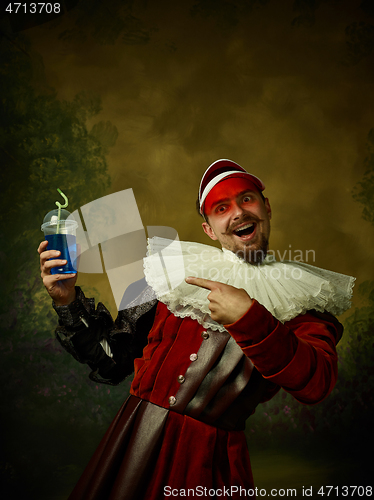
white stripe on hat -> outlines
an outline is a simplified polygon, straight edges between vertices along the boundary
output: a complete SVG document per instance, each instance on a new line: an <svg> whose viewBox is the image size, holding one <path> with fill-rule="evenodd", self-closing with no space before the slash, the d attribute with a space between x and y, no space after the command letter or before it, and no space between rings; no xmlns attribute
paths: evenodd
<svg viewBox="0 0 374 500"><path fill-rule="evenodd" d="M261 191L265 189L265 185L259 178L248 172L242 167L237 163L227 159L220 159L212 163L205 172L201 180L199 188L199 197L200 213L203 214L202 209L205 200L209 193L215 186L217 184L227 177L232 176L244 177L248 176L257 187ZM215 165L217 169L220 168L219 164L224 164L222 168L226 167L228 169L224 172L222 172L211 179L205 187L201 194L201 189L206 175Z"/></svg>
<svg viewBox="0 0 374 500"><path fill-rule="evenodd" d="M231 171L224 172L220 174L219 174L210 181L205 188L201 196L200 203L200 210L206 198L212 188L224 178L237 173L239 174L243 174L247 173L239 170L229 170Z"/></svg>

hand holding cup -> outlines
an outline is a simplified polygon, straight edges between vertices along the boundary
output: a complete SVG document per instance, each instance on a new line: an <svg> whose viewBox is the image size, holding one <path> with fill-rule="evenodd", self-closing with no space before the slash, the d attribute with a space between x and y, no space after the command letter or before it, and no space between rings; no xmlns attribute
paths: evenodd
<svg viewBox="0 0 374 500"><path fill-rule="evenodd" d="M67 261L58 258L62 252L47 249L48 241L44 240L40 244L38 248L38 252L40 255L40 260L41 278L43 279L43 283L51 297L57 306L66 305L74 301L76 296L75 287L77 277L77 273L72 273L68 274L64 273L58 274L51 274L51 270L65 265Z"/></svg>

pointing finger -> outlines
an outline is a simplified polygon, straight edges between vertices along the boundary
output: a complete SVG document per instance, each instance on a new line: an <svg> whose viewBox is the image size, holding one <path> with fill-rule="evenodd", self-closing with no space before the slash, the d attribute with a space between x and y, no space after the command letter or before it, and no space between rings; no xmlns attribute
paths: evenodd
<svg viewBox="0 0 374 500"><path fill-rule="evenodd" d="M195 285L205 289L212 290L217 287L217 282L210 280L202 278L194 277L188 277L184 280L189 284Z"/></svg>

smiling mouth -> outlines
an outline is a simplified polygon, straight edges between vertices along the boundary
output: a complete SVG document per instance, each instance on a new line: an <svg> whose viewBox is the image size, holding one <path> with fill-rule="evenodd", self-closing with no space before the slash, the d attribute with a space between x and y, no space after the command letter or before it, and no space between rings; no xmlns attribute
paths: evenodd
<svg viewBox="0 0 374 500"><path fill-rule="evenodd" d="M255 223L248 223L233 231L233 233L239 237L244 237L248 236L254 232L256 225Z"/></svg>

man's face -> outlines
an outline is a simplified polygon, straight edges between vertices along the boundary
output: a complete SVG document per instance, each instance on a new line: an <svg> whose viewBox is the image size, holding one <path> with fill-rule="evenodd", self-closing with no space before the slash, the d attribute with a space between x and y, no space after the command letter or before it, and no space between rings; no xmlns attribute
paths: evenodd
<svg viewBox="0 0 374 500"><path fill-rule="evenodd" d="M271 208L267 199L263 200L259 192L249 179L239 178L229 178L218 183L209 193L204 204L204 212L208 221L202 224L205 233L213 240L218 240L222 247L234 252L239 257L253 264L262 262L267 252L270 229Z"/></svg>

